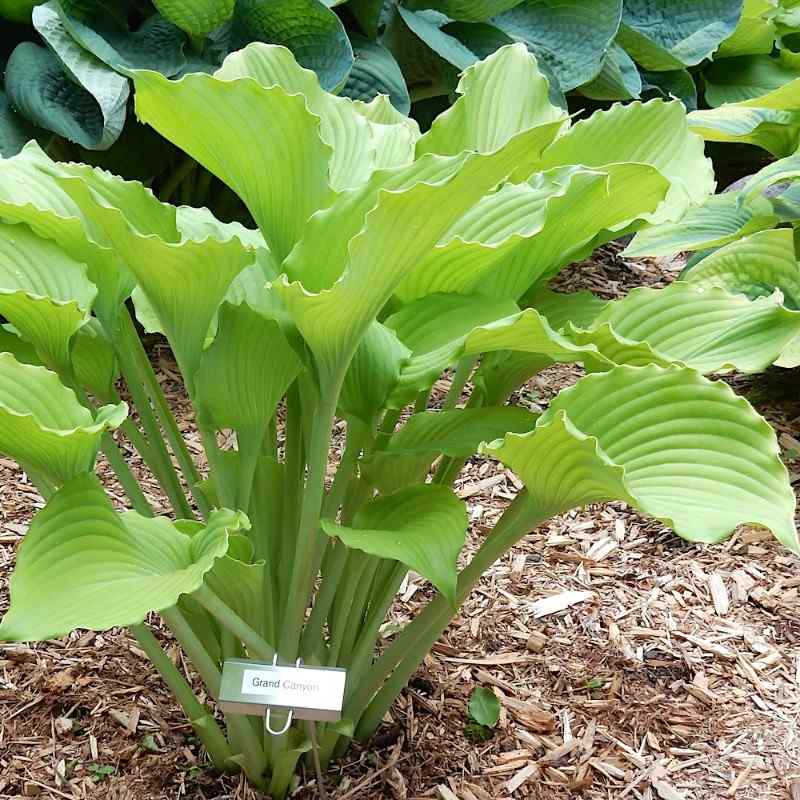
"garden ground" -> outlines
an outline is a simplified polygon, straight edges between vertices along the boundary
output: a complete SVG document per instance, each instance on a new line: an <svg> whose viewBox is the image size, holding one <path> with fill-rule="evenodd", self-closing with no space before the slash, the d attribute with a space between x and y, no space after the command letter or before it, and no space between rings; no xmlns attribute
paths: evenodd
<svg viewBox="0 0 800 800"><path fill-rule="evenodd" d="M529 535L486 575L420 669L372 743L354 749L325 776L329 800L391 799L484 800L499 798L642 798L700 800L725 797L800 800L800 559L785 552L759 530L743 528L727 543L713 547L691 545L619 504L606 504L557 518ZM101 634L77 632L64 641L0 648L0 797L87 798L146 800L253 798L253 793L238 779L211 774L181 712L128 633L116 630ZM798 373L774 370L764 376L731 380L775 426L795 487L800 483L800 382ZM613 297L638 284L660 285L674 278L676 264L623 260L613 246L560 276L561 287ZM41 499L11 461L0 459L0 612L5 610L14 551ZM471 512L470 546L474 548L521 484L499 465L475 458L455 486ZM500 724L488 739L468 721L467 699L477 684L494 690L501 702ZM192 447L201 453L169 352L157 344L152 355ZM554 367L535 379L521 392L520 403L538 407L579 374L576 367ZM427 587L412 576L402 587L386 637L427 598ZM320 796L312 775L295 796L307 800ZM167 633L162 638L176 660L183 658ZM155 503L160 503L154 482L142 477ZM122 491L109 479L111 494L123 504Z"/></svg>

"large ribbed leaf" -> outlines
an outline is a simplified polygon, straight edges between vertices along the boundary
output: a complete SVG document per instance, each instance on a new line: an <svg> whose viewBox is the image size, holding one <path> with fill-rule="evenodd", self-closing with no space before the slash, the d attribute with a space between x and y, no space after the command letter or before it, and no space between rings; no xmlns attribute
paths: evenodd
<svg viewBox="0 0 800 800"><path fill-rule="evenodd" d="M342 96L367 102L372 101L379 93L388 96L393 106L401 113L408 114L410 109L410 98L403 74L393 55L384 45L352 32L350 36L355 61L342 90Z"/></svg>
<svg viewBox="0 0 800 800"><path fill-rule="evenodd" d="M166 18L193 37L202 38L228 20L232 16L236 0L184 0L154 0L154 4L160 13Z"/></svg>
<svg viewBox="0 0 800 800"><path fill-rule="evenodd" d="M467 514L463 503L447 487L428 484L408 488L387 496L380 497L363 506L354 518L352 526L342 526L324 519L321 526L327 535L338 538L348 547L358 549L381 558L399 561L428 579L454 606L457 575L457 558L464 543L467 525Z"/></svg>
<svg viewBox="0 0 800 800"><path fill-rule="evenodd" d="M97 289L87 278L85 266L73 260L52 240L40 238L23 224L10 225L0 225L0 312L36 350L42 362L50 368L60 371L70 369L70 343L73 336L87 321Z"/></svg>
<svg viewBox="0 0 800 800"><path fill-rule="evenodd" d="M580 93L585 96L593 99L608 100L626 100L640 97L643 86L642 78L635 63L621 46L613 44L606 55L599 73L592 81L579 87Z"/></svg>
<svg viewBox="0 0 800 800"><path fill-rule="evenodd" d="M592 167L621 162L636 162L650 164L658 169L672 184L662 206L648 218L652 223L679 217L690 203L701 203L714 189L715 183L711 161L705 158L703 140L689 130L683 105L679 101L666 102L657 99L643 104L636 102L625 105L614 105L610 110L597 112L588 119L579 122L548 148L543 157L542 168L571 164L579 164Z"/></svg>
<svg viewBox="0 0 800 800"><path fill-rule="evenodd" d="M467 22L478 22L486 20L493 16L517 5L521 0L411 0L405 5L415 10L422 9L433 9L442 13L452 19Z"/></svg>
<svg viewBox="0 0 800 800"><path fill-rule="evenodd" d="M395 435L391 436L385 449L373 453L360 461L360 467L370 484L384 493L395 491L410 484L423 482L433 460L440 454L452 457L466 458L474 454L482 441L490 441L503 436L509 432L527 432L533 428L537 416L525 410L512 407L489 407L469 409L456 409L440 412L426 412L413 415Z"/></svg>
<svg viewBox="0 0 800 800"><path fill-rule="evenodd" d="M92 111L91 102L85 106L89 114L84 120L79 117L75 120L84 128L86 135L79 143L90 149L104 150L111 146L121 134L125 122L129 92L128 80L78 45L67 32L59 15L57 2L52 1L34 8L33 23L39 33L61 62L62 71L61 92L54 85L49 92L61 106L60 113L74 116L76 111L81 116L85 100L78 100L73 110L63 101L71 96L65 89L64 82L70 80L82 88L94 101L96 108ZM57 109L41 105L41 111L35 115L25 112L28 117L42 126L60 133L61 131L48 124L50 114L57 113ZM42 86L42 100L48 92L47 87ZM6 82L10 88L11 82L7 73ZM21 78L30 81L30 73ZM56 125L61 126L56 117Z"/></svg>
<svg viewBox="0 0 800 800"><path fill-rule="evenodd" d="M548 289L540 289L526 296L523 300L524 305L535 309L546 318L553 329L560 331L570 322L579 327L588 328L600 312L606 306L607 302L589 292L584 291L567 293L555 292Z"/></svg>
<svg viewBox="0 0 800 800"><path fill-rule="evenodd" d="M417 156L430 152L452 156L464 150L491 152L506 144L513 136L524 130L549 123L567 122L566 113L549 101L547 79L538 71L536 59L523 45L512 45L501 49L484 60L470 67L463 73L456 90L460 96L452 107L437 117L430 129L417 143ZM557 135L561 127L557 124L548 126L551 141Z"/></svg>
<svg viewBox="0 0 800 800"><path fill-rule="evenodd" d="M132 511L117 515L95 475L76 477L56 493L44 509L37 514L20 549L11 582L11 606L0 626L0 640L41 640L63 635L78 627L99 630L140 623L149 612L174 606L182 594L193 592L202 585L204 576L228 549L228 533L250 526L245 516L223 509L212 512L204 529L191 537L181 532L166 518L145 518Z"/></svg>
<svg viewBox="0 0 800 800"><path fill-rule="evenodd" d="M264 87L279 86L290 94L299 93L303 95L310 111L320 117L319 136L332 150L329 172L330 186L337 191L363 183L377 166L386 167L410 163L413 157L413 146L419 132L415 122L403 117L387 120L373 120L363 113L362 105L323 90L315 73L300 67L286 48L256 43L230 55L215 76L225 80L252 77ZM382 161L387 156L378 149L400 156L396 161ZM396 148L389 147L386 138L391 136L398 140Z"/></svg>
<svg viewBox="0 0 800 800"><path fill-rule="evenodd" d="M742 13L736 28L730 36L724 40L714 55L716 59L744 55L767 54L772 51L777 32L775 23L773 19L777 10L775 0L744 0Z"/></svg>
<svg viewBox="0 0 800 800"><path fill-rule="evenodd" d="M622 12L623 0L524 0L513 8L493 18L492 23L513 39L522 42L543 61L556 76L562 90L567 91L590 81L599 73L606 52L617 34Z"/></svg>
<svg viewBox="0 0 800 800"><path fill-rule="evenodd" d="M332 149L319 137L320 119L308 110L303 95L289 95L281 86L264 87L251 78L225 80L202 74L192 74L172 82L155 72L140 72L135 75L137 115L228 184L246 203L276 258L281 261L301 235L309 215L329 202L331 191L328 181L328 166Z"/></svg>
<svg viewBox="0 0 800 800"><path fill-rule="evenodd" d="M618 40L633 58L647 70L668 70L697 64L712 54L722 42L735 31L742 11L742 0L707 0L701 3L690 0L625 0L620 33Z"/></svg>
<svg viewBox="0 0 800 800"><path fill-rule="evenodd" d="M800 78L800 70L797 66L767 55L738 58L732 61L724 60L715 62L704 71L705 95L708 104L714 107L727 103L736 103L756 100Z"/></svg>
<svg viewBox="0 0 800 800"><path fill-rule="evenodd" d="M681 282L676 282L663 289L637 288L621 299L607 305L587 331L571 329L568 336L583 345L594 344L611 362L634 364L679 362L706 374L734 369L747 373L761 371L778 358L785 347L800 334L800 312L788 310L769 297L754 302L741 295L734 295L718 287L704 288ZM632 342L646 343L653 353L636 353L631 347Z"/></svg>
<svg viewBox="0 0 800 800"><path fill-rule="evenodd" d="M800 309L800 266L796 260L792 230L783 228L762 231L727 245L710 254L682 275L683 279L699 287L719 286L730 292L743 294L752 299L773 294L777 288L782 293L784 305L795 310Z"/></svg>
<svg viewBox="0 0 800 800"><path fill-rule="evenodd" d="M795 500L774 432L743 398L737 397L725 383L708 381L696 372L677 367L619 367L602 374L588 376L557 396L530 435L510 435L483 448L520 474L535 501L547 512L554 513L603 499L621 499L672 527L679 536L694 541L715 542L727 538L739 524L747 523L767 526L784 545L800 553L794 522Z"/></svg>
<svg viewBox="0 0 800 800"><path fill-rule="evenodd" d="M250 42L257 41L282 45L292 51L299 64L317 73L323 87L328 91L335 91L343 84L353 63L352 49L343 25L335 13L319 0L237 0L232 25L232 45L235 50Z"/></svg>
<svg viewBox="0 0 800 800"><path fill-rule="evenodd" d="M55 374L42 367L21 364L9 353L0 353L0 451L18 460L21 464L49 477L55 483L60 484L92 469L103 432L120 424L127 413L127 405L105 406L98 411L95 418L78 401L73 391L62 385Z"/></svg>
<svg viewBox="0 0 800 800"><path fill-rule="evenodd" d="M770 108L759 108L730 104L726 104L714 109L692 111L688 117L691 130L700 135L707 141L728 142L737 142L761 147L777 157L787 156L795 151L800 140L800 111Z"/></svg>
<svg viewBox="0 0 800 800"><path fill-rule="evenodd" d="M444 236L438 246L424 257L398 288L397 296L403 303L434 292L480 292L493 297L516 300L532 286L553 276L565 265L588 255L599 243L615 237L607 231L617 231L655 212L670 188L668 181L656 168L648 165L623 163L592 170L574 167L558 168L536 175L529 184L509 184L478 202Z"/></svg>

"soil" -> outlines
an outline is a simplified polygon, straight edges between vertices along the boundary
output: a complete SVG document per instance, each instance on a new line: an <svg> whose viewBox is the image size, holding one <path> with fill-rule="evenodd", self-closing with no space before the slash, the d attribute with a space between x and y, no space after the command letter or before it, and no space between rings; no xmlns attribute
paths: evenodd
<svg viewBox="0 0 800 800"><path fill-rule="evenodd" d="M726 544L711 547L687 543L621 504L611 503L560 516L530 534L486 575L410 683L371 743L355 746L324 778L330 800L393 799L486 800L490 798L660 798L664 800L719 798L800 799L800 561L756 529L741 528ZM22 797L145 800L256 798L240 779L214 774L175 702L126 630L98 633L78 631L62 641L0 647L0 798ZM773 370L761 376L729 379L775 426L794 484L800 480L798 372ZM588 289L606 298L640 284L661 285L673 279L680 263L624 260L613 246L559 276L560 290ZM42 500L13 462L0 458L0 612L5 610L15 549ZM476 458L468 464L455 486L471 512L470 548L474 548L521 485L497 464ZM202 451L168 350L160 344L152 351L160 377L193 449ZM542 373L519 392L519 403L540 407L581 373L578 368L559 366ZM412 574L400 591L384 634L388 638L429 597L425 582ZM502 715L494 731L471 724L466 703L477 685L492 690L500 700ZM154 614L153 622L173 658L193 680L192 670ZM321 796L311 772L293 796L303 800ZM162 503L154 483L134 461L155 504ZM123 506L123 493L100 465L111 494Z"/></svg>

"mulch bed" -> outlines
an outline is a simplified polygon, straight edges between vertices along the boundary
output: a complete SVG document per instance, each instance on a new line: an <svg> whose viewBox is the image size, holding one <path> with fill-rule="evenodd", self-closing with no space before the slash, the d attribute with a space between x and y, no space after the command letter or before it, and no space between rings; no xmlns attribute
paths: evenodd
<svg viewBox="0 0 800 800"><path fill-rule="evenodd" d="M533 532L487 574L410 683L372 743L356 747L325 776L330 800L392 799L491 800L506 798L685 798L800 798L800 561L755 529L742 528L723 546L690 545L620 504L610 503L562 516ZM240 779L214 775L176 704L127 631L77 632L62 641L0 647L0 797L159 799L256 797ZM775 426L794 482L800 480L800 399L797 372L771 370L766 376L730 379ZM561 290L588 289L610 298L638 285L660 286L674 278L678 263L623 260L613 245L559 276ZM41 499L12 461L0 460L0 612L5 610L14 551ZM471 521L470 548L476 547L521 484L499 465L475 458L456 483L456 490L468 503ZM159 373L193 449L202 451L168 351L160 345L153 350ZM519 394L519 403L540 407L581 373L577 367L557 366L539 375ZM478 684L494 691L502 703L499 726L487 736L469 723L466 703ZM428 587L413 573L401 590L384 634L388 637L428 598ZM167 632L160 637L189 677L193 673ZM311 774L294 796L307 800L320 796ZM156 486L137 463L147 493L160 503ZM111 494L123 504L122 492L106 474Z"/></svg>

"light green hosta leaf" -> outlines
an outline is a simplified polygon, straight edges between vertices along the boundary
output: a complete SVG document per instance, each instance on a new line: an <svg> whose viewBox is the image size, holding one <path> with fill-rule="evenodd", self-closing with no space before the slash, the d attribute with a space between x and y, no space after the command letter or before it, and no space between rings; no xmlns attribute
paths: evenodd
<svg viewBox="0 0 800 800"><path fill-rule="evenodd" d="M235 0L173 0L154 0L154 5L161 15L192 36L200 38L205 36L231 18L235 4Z"/></svg>
<svg viewBox="0 0 800 800"><path fill-rule="evenodd" d="M700 4L693 0L625 0L621 26L618 41L637 62L649 70L668 70L697 64L712 54L720 44L735 31L741 14L743 0L708 0Z"/></svg>
<svg viewBox="0 0 800 800"><path fill-rule="evenodd" d="M663 289L637 288L620 300L609 303L597 317L588 331L571 330L568 335L579 344L594 344L611 361L630 364L679 362L705 374L734 369L747 373L762 371L777 359L785 346L800 334L800 312L788 310L768 297L754 302L716 287L704 288L681 282L676 282ZM644 343L652 350L653 358L631 352L630 344L634 342Z"/></svg>
<svg viewBox="0 0 800 800"><path fill-rule="evenodd" d="M522 44L502 48L484 60L470 67L463 74L455 91L461 96L452 107L436 118L431 128L417 143L417 156L430 152L445 155L454 155L465 149L484 153L493 151L503 146L516 134L539 125L561 122L568 124L566 112L550 103L548 95L548 81L538 70L536 59ZM556 125L547 128L552 131L551 140L556 137L561 127Z"/></svg>
<svg viewBox="0 0 800 800"><path fill-rule="evenodd" d="M573 89L594 79L600 71L605 54L617 34L622 12L623 0L524 0L513 8L492 18L493 24L513 39L522 42L544 62L556 76L563 92Z"/></svg>
<svg viewBox="0 0 800 800"><path fill-rule="evenodd" d="M732 60L723 60L712 64L704 70L705 96L709 105L716 107L726 103L736 103L755 100L800 78L800 69L782 60L766 55L743 57Z"/></svg>
<svg viewBox="0 0 800 800"><path fill-rule="evenodd" d="M481 394L484 404L493 405L505 402L513 392L520 388L539 372L554 364L553 360L546 356L521 352L496 351L482 358L479 366L472 378L473 385Z"/></svg>
<svg viewBox="0 0 800 800"><path fill-rule="evenodd" d="M72 391L61 384L56 375L42 367L21 364L9 353L0 353L0 450L30 468L49 477L55 483L60 484L92 469L103 432L121 424L127 413L127 407L124 403L99 409L96 418L80 404Z"/></svg>
<svg viewBox="0 0 800 800"><path fill-rule="evenodd" d="M613 43L604 59L600 72L592 81L579 87L580 94L592 99L607 100L625 100L640 97L642 90L642 78L635 63L622 47Z"/></svg>
<svg viewBox="0 0 800 800"><path fill-rule="evenodd" d="M78 45L67 32L59 15L57 2L52 0L34 9L32 20L35 28L60 61L64 72L64 80L71 80L83 88L96 103L95 113L91 115L92 125L87 125L88 144L79 143L91 149L105 150L117 140L125 123L129 90L128 80L114 71L101 61ZM91 129L97 116L97 110L100 115L100 138ZM51 127L42 120L28 114L31 119L44 127ZM91 102L87 97L82 104L90 114ZM61 110L68 113L68 108Z"/></svg>
<svg viewBox="0 0 800 800"><path fill-rule="evenodd" d="M77 383L103 402L110 403L119 400L114 386L119 374L115 353L106 334L97 319L91 318L88 323L80 328L73 339L70 359Z"/></svg>
<svg viewBox="0 0 800 800"><path fill-rule="evenodd" d="M88 315L97 292L96 288L87 278L85 266L73 260L53 241L40 238L24 225L0 225L0 312L36 350L43 363L51 369L70 372L70 344L73 336L88 320Z"/></svg>
<svg viewBox="0 0 800 800"><path fill-rule="evenodd" d="M318 0L237 0L232 26L232 49L238 49L253 41L258 41L282 45L292 51L299 64L317 73L325 90L333 92L339 89L346 79L353 62L353 53L343 25L335 13Z"/></svg>
<svg viewBox="0 0 800 800"><path fill-rule="evenodd" d="M610 110L597 112L587 119L577 123L545 151L541 168L573 164L595 167L622 162L646 163L656 167L672 184L664 203L649 219L652 223L679 217L691 203L701 203L714 190L715 184L711 162L704 156L704 144L701 137L689 131L684 106L678 101L666 102L656 99L645 103L633 102L627 105L614 105Z"/></svg>
<svg viewBox="0 0 800 800"><path fill-rule="evenodd" d="M475 453L480 443L502 437L508 432L526 432L532 429L537 416L518 407L487 407L471 409L456 409L440 412L426 412L413 415L398 432L389 438L386 449L375 452L360 461L360 467L369 482L383 493L395 491L410 484L423 482L433 460L440 454L453 457L468 457Z"/></svg>
<svg viewBox="0 0 800 800"><path fill-rule="evenodd" d="M61 636L77 628L99 630L140 623L149 612L175 606L180 596L194 591L202 585L204 576L228 549L228 533L250 526L245 516L225 509L213 511L204 529L191 537L181 532L166 518L145 518L132 511L117 515L95 476L80 476L66 484L34 519L17 556L17 565L11 580L11 606L0 626L0 640L40 640Z"/></svg>
<svg viewBox="0 0 800 800"><path fill-rule="evenodd" d="M410 98L403 74L394 57L388 49L379 42L351 33L350 38L354 54L354 63L342 92L344 96L355 100L370 101L380 94L387 95L396 109L402 113L408 114L410 110Z"/></svg>
<svg viewBox="0 0 800 800"><path fill-rule="evenodd" d="M270 249L278 260L282 260L302 234L306 222L314 211L327 204L331 196L327 172L332 149L319 137L320 119L308 110L303 95L290 95L280 86L265 88L252 79L225 80L202 74L192 74L172 82L155 72L140 72L135 75L137 115L222 180L242 198L262 231Z"/></svg>
<svg viewBox="0 0 800 800"><path fill-rule="evenodd" d="M800 268L795 256L792 230L783 228L762 231L720 248L683 273L682 279L698 287L704 288L717 286L733 293L741 293L751 299L770 296L779 288L785 307L796 310L800 309Z"/></svg>
<svg viewBox="0 0 800 800"><path fill-rule="evenodd" d="M391 329L377 322L372 322L361 341L349 366L338 400L338 411L343 416L356 416L370 427L374 426L377 414L384 406L387 396L399 377L401 366L411 354L409 349L402 343Z"/></svg>
<svg viewBox="0 0 800 800"><path fill-rule="evenodd" d="M464 504L446 487L428 484L408 488L387 496L377 498L367 504L356 514L352 526L340 526L329 520L322 520L322 528L327 535L338 538L348 547L358 549L381 558L399 561L428 579L455 606L457 571L457 559L465 540L467 525L467 516Z"/></svg>
<svg viewBox="0 0 800 800"><path fill-rule="evenodd" d="M777 10L777 3L773 0L745 0L741 16L734 32L722 42L714 55L716 59L743 55L768 54L772 51L777 32L775 23L772 18Z"/></svg>
<svg viewBox="0 0 800 800"><path fill-rule="evenodd" d="M390 407L400 408L414 398L417 393L430 388L443 369L464 357L502 351L515 351L565 362L583 361L592 369L609 369L613 363L603 356L593 344L579 345L553 330L544 318L531 308L519 313L473 329L469 333L432 350L415 354L402 369L399 381L389 401Z"/></svg>
<svg viewBox="0 0 800 800"><path fill-rule="evenodd" d="M700 135L707 141L726 142L736 142L755 145L764 149L779 158L789 155L795 151L800 140L800 111L795 110L791 111L769 108L756 108L729 104L725 104L718 108L691 112L688 117L691 130Z"/></svg>
<svg viewBox="0 0 800 800"><path fill-rule="evenodd" d="M406 3L407 7L415 10L426 9L433 9L452 19L467 22L481 22L518 4L521 0L412 0Z"/></svg>
<svg viewBox="0 0 800 800"><path fill-rule="evenodd" d="M546 289L539 289L524 298L523 302L525 306L533 308L546 318L552 328L561 332L569 322L578 327L588 327L606 306L608 302L587 291L572 293L564 293L556 292Z"/></svg>
<svg viewBox="0 0 800 800"><path fill-rule="evenodd" d="M604 499L620 499L670 526L679 536L693 541L716 542L725 539L741 523L767 526L783 544L797 552L800 548L794 522L795 501L773 429L724 383L710 381L685 368L625 367L586 377L557 396L530 435L510 435L483 448L489 454L499 458L522 478L537 503L551 514Z"/></svg>
<svg viewBox="0 0 800 800"><path fill-rule="evenodd" d="M196 404L199 412L208 416L215 428L234 428L259 450L265 430L281 398L297 376L302 366L299 358L286 340L277 322L267 319L247 305L233 305L225 302L220 309L218 334L214 342L202 355L195 379Z"/></svg>
<svg viewBox="0 0 800 800"><path fill-rule="evenodd" d="M378 149L387 146L386 138L392 136L398 139L399 164L410 163L413 157L413 143L418 135L417 125L406 118L370 119L369 106L324 91L314 73L299 66L290 51L282 47L255 43L229 56L215 74L217 78L230 81L240 78L252 77L265 88L279 86L290 94L300 93L305 99L309 110L320 118L318 135L332 150L329 179L331 187L337 191L364 183L384 156ZM380 166L395 166L393 162Z"/></svg>
<svg viewBox="0 0 800 800"><path fill-rule="evenodd" d="M643 164L612 164L602 169L590 170L576 167L558 168L536 175L529 184L509 184L482 199L449 230L439 245L425 256L398 288L397 297L404 303L433 292L481 292L493 297L517 299L533 285L555 275L561 267L587 255L599 244L616 236L607 231L617 231L655 211L669 190L669 183L656 168Z"/></svg>
<svg viewBox="0 0 800 800"><path fill-rule="evenodd" d="M678 251L707 249L721 246L744 236L774 226L779 220L767 199L761 197L743 205L737 193L730 192L709 197L703 205L690 207L684 216L676 222L669 222L638 232L624 252L626 256L661 255L670 255Z"/></svg>

